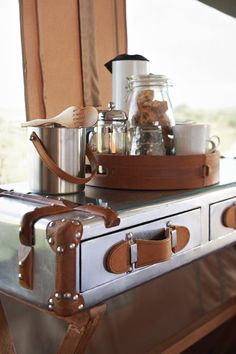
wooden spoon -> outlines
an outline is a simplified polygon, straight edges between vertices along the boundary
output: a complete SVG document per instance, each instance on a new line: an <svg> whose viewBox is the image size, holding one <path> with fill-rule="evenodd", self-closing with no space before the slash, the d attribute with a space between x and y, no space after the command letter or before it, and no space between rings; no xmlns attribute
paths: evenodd
<svg viewBox="0 0 236 354"><path fill-rule="evenodd" d="M79 108L75 106L71 106L62 112L58 115L54 117L46 119L36 119L22 123L21 126L24 127L49 126L47 125L57 124L67 128L83 128L93 126L97 121L98 115L98 111L93 106L88 106L83 108Z"/></svg>

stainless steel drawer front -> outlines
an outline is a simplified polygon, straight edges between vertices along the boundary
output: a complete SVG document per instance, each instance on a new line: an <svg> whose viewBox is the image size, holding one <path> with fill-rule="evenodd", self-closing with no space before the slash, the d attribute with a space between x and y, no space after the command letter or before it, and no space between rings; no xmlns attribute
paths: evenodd
<svg viewBox="0 0 236 354"><path fill-rule="evenodd" d="M138 226L112 234L86 241L81 243L81 262L82 266L81 271L82 271L81 278L81 290L82 292L100 285L122 277L127 276L127 273L119 275L110 273L106 270L104 262L107 253L112 246L122 240L125 240L128 233L133 233L134 238L150 239L154 238L162 233L168 222L178 225L186 226L190 232L190 239L187 245L180 253L184 252L201 244L201 216L200 209L196 209L172 216L168 216L168 217ZM174 258L177 255L173 255Z"/></svg>
<svg viewBox="0 0 236 354"><path fill-rule="evenodd" d="M229 207L236 203L236 197L225 200L210 205L210 240L214 240L220 237L222 237L234 232L235 232L235 238L236 236L236 232L233 228L225 227L222 222L222 216L225 210Z"/></svg>

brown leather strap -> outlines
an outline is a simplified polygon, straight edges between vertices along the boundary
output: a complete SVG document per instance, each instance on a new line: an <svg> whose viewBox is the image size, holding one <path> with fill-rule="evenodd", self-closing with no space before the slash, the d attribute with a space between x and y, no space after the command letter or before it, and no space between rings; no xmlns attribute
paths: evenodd
<svg viewBox="0 0 236 354"><path fill-rule="evenodd" d="M71 210L73 209L75 210L87 212L99 216L103 217L105 222L105 226L108 228L118 226L120 222L120 219L117 212L109 207L104 207L97 205L92 204L80 205L69 200L67 200L61 197L57 198L51 197L46 197L38 195L25 194L12 191L0 190L0 197L6 197L13 198L18 200L27 201L38 204L52 206L52 204L59 206L65 206ZM55 205L53 209L55 211ZM27 232L33 229L32 228L29 230Z"/></svg>
<svg viewBox="0 0 236 354"><path fill-rule="evenodd" d="M76 207L75 210L83 211L94 214L98 216L100 216L104 218L106 228L117 226L120 224L120 219L117 212L112 209L109 207L104 207L96 205L90 204L84 204L86 205L81 205Z"/></svg>
<svg viewBox="0 0 236 354"><path fill-rule="evenodd" d="M19 231L19 235L21 244L18 251L18 277L20 286L29 289L33 289L33 258L34 260L33 246L35 242L34 237L34 226L35 222L41 218L54 215L68 212L73 210L65 206L57 205L53 205L40 208L36 208L32 211L25 214L21 221L21 225Z"/></svg>
<svg viewBox="0 0 236 354"><path fill-rule="evenodd" d="M53 226L48 228L47 233L47 238L50 246L56 254L56 276L55 293L49 298L49 308L61 316L68 316L77 312L84 307L83 297L76 291L76 249L80 241L82 234L82 225L79 221L69 220L58 220L54 222Z"/></svg>
<svg viewBox="0 0 236 354"><path fill-rule="evenodd" d="M16 353L14 345L12 339L10 331L8 325L7 321L2 304L0 299L0 353L5 354L14 354Z"/></svg>
<svg viewBox="0 0 236 354"><path fill-rule="evenodd" d="M117 226L120 224L120 219L117 212L109 207L104 207L97 205L92 204L78 205L70 201L61 198L60 200L68 207L72 207L75 209L74 210L87 212L95 215L103 217L105 224L106 228Z"/></svg>
<svg viewBox="0 0 236 354"><path fill-rule="evenodd" d="M48 154L43 144L43 143L35 132L32 132L30 139L33 143L39 155L44 163L50 171L62 179L68 182L75 184L84 184L91 180L92 177L96 174L97 170L97 162L96 158L88 144L86 146L86 156L87 156L91 166L91 174L90 176L85 178L74 176L71 175L64 171L59 167L57 165Z"/></svg>
<svg viewBox="0 0 236 354"><path fill-rule="evenodd" d="M127 240L124 240L113 246L108 253L106 261L106 265L109 272L117 274L123 273L131 271L133 267L137 268L165 261L171 258L173 252L177 252L184 248L188 242L190 237L189 230L183 226L176 226L172 225L171 227L166 227L165 236L162 240L144 240L131 238Z"/></svg>
<svg viewBox="0 0 236 354"><path fill-rule="evenodd" d="M29 212L25 214L24 215L21 221L21 224L19 232L20 238L21 243L26 246L32 246L34 243L34 226L35 222L44 217L69 212L73 210L73 208L68 208L67 206L57 205L50 205L52 206L47 206L40 208L36 208L32 211Z"/></svg>
<svg viewBox="0 0 236 354"><path fill-rule="evenodd" d="M222 221L224 226L231 228L236 228L236 205L232 205L223 212Z"/></svg>

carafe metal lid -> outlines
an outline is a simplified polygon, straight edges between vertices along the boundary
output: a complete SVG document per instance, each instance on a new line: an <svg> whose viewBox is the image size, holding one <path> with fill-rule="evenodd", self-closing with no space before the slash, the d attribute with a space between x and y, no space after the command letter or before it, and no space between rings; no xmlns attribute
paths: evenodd
<svg viewBox="0 0 236 354"><path fill-rule="evenodd" d="M109 121L126 121L127 119L126 113L124 111L120 110L114 110L115 106L114 102L110 102L108 105L108 107L109 109L104 111L100 111L98 116L98 120Z"/></svg>

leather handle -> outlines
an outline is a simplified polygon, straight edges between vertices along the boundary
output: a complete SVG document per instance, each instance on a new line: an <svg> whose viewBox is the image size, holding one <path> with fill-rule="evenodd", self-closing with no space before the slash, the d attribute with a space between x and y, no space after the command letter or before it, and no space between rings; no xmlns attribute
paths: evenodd
<svg viewBox="0 0 236 354"><path fill-rule="evenodd" d="M68 212L73 210L65 206L57 205L52 205L40 208L36 208L32 211L25 214L24 215L21 221L21 225L19 230L20 244L18 252L18 261L19 259L18 267L18 271L19 283L22 287L33 290L33 277L34 249L34 226L35 222L41 218L54 215Z"/></svg>
<svg viewBox="0 0 236 354"><path fill-rule="evenodd" d="M236 226L236 206L235 204L224 210L222 217L222 222L225 227L234 228L235 230Z"/></svg>
<svg viewBox="0 0 236 354"><path fill-rule="evenodd" d="M31 141L33 142L34 146L38 153L40 157L49 170L56 175L62 179L68 182L75 184L84 184L91 180L94 175L96 174L97 170L97 166L98 166L96 158L88 144L86 146L86 156L87 156L91 166L91 174L89 177L85 177L85 178L73 176L62 170L52 159L48 154L43 144L43 143L35 132L32 132L30 138Z"/></svg>
<svg viewBox="0 0 236 354"><path fill-rule="evenodd" d="M56 205L50 205L52 206L47 206L40 208L36 208L32 211L25 213L21 221L21 224L19 232L20 240L21 244L25 245L26 246L33 246L34 244L34 226L35 222L39 220L41 218L58 214L60 214L68 212L73 211L73 209L66 206Z"/></svg>
<svg viewBox="0 0 236 354"><path fill-rule="evenodd" d="M188 242L190 237L190 233L187 227L174 225L166 228L164 238L160 240L147 240L135 239L131 233L128 240L123 240L112 247L107 254L106 265L108 271L115 274L119 274L132 271L133 269L154 264L168 260L172 257L172 254L178 252L184 248Z"/></svg>
<svg viewBox="0 0 236 354"><path fill-rule="evenodd" d="M75 210L83 211L97 215L103 217L105 223L105 227L108 228L112 227L117 226L120 224L120 218L118 217L118 213L114 210L108 207L104 207L96 205L90 204L84 204L86 205L81 205L76 207Z"/></svg>
<svg viewBox="0 0 236 354"><path fill-rule="evenodd" d="M74 210L87 212L94 215L103 217L105 223L105 227L108 228L112 227L117 226L120 224L120 219L117 212L109 207L103 207L98 205L90 204L78 205L75 203L65 199L61 198L60 200L62 201L65 206L74 208Z"/></svg>

